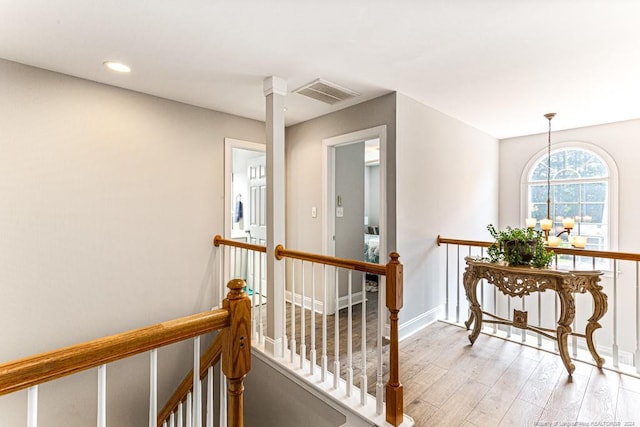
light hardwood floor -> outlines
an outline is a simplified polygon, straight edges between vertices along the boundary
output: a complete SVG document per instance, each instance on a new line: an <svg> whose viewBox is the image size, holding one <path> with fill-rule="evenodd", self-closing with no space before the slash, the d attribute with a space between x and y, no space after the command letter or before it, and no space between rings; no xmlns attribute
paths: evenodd
<svg viewBox="0 0 640 427"><path fill-rule="evenodd" d="M401 343L401 379L405 388L405 412L414 418L418 426L640 426L640 379L602 370L584 363L576 362L576 370L570 379L559 356L482 334L473 346L469 345L467 330L441 322L437 322Z"/></svg>
<svg viewBox="0 0 640 427"><path fill-rule="evenodd" d="M573 377L569 377L558 355L553 354L482 334L473 346L469 345L467 330L447 323L436 322L400 343L400 378L404 388L405 412L415 419L417 426L640 426L640 379L597 368L577 361ZM375 389L375 327L376 309L374 304L377 294L368 292L371 303L367 308L368 391L373 394ZM359 386L360 348L360 306L356 305L353 312L354 328L354 378ZM346 309L340 311L341 342L340 347L342 376L346 369L345 344ZM328 343L329 370L333 372L333 316L328 316ZM383 348L383 370L385 383L387 379L388 346L386 342ZM309 351L310 315L307 309L306 316L307 355ZM317 327L316 332L319 348L321 331ZM290 338L290 319L287 318L287 330ZM298 308L296 324L300 320ZM297 332L299 345L299 324Z"/></svg>

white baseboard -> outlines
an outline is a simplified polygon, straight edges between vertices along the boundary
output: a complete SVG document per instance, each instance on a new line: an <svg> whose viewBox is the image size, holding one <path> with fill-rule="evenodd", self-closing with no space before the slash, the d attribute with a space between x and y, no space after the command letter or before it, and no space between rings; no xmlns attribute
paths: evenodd
<svg viewBox="0 0 640 427"><path fill-rule="evenodd" d="M414 334L433 323L444 316L444 306L440 306L436 307L399 325L399 342Z"/></svg>
<svg viewBox="0 0 640 427"><path fill-rule="evenodd" d="M324 308L324 302L316 299L314 303L309 296L305 296L304 301L304 308L310 310L314 306L313 308L316 313L322 313ZM295 305L301 306L301 294L294 294L292 299L292 292L288 290L285 293L285 298L288 303L294 301ZM363 296L362 292L357 292L352 295L352 305L361 304ZM340 309L348 307L348 296L339 297L338 303ZM334 313L333 308L333 304L329 303L327 307L329 311L326 313L330 315Z"/></svg>
<svg viewBox="0 0 640 427"><path fill-rule="evenodd" d="M269 337L265 336L264 339L265 340L264 344L264 348L267 353L273 357L277 358L278 357L283 357L283 339L279 338L275 340Z"/></svg>

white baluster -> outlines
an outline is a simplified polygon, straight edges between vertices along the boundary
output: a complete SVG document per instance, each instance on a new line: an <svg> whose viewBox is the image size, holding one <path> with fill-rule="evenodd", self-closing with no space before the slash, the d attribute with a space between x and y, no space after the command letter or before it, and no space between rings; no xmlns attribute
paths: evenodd
<svg viewBox="0 0 640 427"><path fill-rule="evenodd" d="M295 303L295 260L292 260L292 277L291 308L291 314L290 312L291 320L291 332L290 355L290 361L293 365L295 357L297 348L296 340Z"/></svg>
<svg viewBox="0 0 640 427"><path fill-rule="evenodd" d="M457 245L457 251L456 272L457 276L456 295L456 323L460 323L460 287L461 289L460 280L460 245Z"/></svg>
<svg viewBox="0 0 640 427"><path fill-rule="evenodd" d="M27 427L37 427L38 421L38 386L36 385L28 388L27 418Z"/></svg>
<svg viewBox="0 0 640 427"><path fill-rule="evenodd" d="M175 427L175 414L173 411L170 415L169 422L169 427Z"/></svg>
<svg viewBox="0 0 640 427"><path fill-rule="evenodd" d="M496 313L498 312L497 305L497 290L495 286L493 286L493 307L494 313L498 314ZM497 332L497 324L495 323L493 323L493 333L496 334Z"/></svg>
<svg viewBox="0 0 640 427"><path fill-rule="evenodd" d="M352 392L353 380L353 368L352 364L353 360L352 349L352 330L353 326L352 321L352 310L353 302L352 297L353 293L352 280L352 270L348 270L348 304L347 311L348 315L347 326L347 357L346 380L346 396L350 397Z"/></svg>
<svg viewBox="0 0 640 427"><path fill-rule="evenodd" d="M362 289L361 318L361 379L360 383L361 399L361 405L366 405L367 385L367 346L366 342L367 336L366 329L367 323L366 319L367 311L366 306L367 302L366 283L366 274L364 272L362 278Z"/></svg>
<svg viewBox="0 0 640 427"><path fill-rule="evenodd" d="M525 328L521 328L521 341L524 343L526 343L526 330ZM524 313L525 311L525 298L523 295L521 298L521 309Z"/></svg>
<svg viewBox="0 0 640 427"><path fill-rule="evenodd" d="M106 365L102 365L98 367L98 391L97 414L97 427L106 427Z"/></svg>
<svg viewBox="0 0 640 427"><path fill-rule="evenodd" d="M481 302L481 307L486 307L484 297L485 280L483 278L480 282L480 287L481 297L480 304ZM484 258L484 249L482 246L480 249L480 258ZM495 313L495 308L494 311Z"/></svg>
<svg viewBox="0 0 640 427"><path fill-rule="evenodd" d="M256 306L257 291L256 284L256 273L257 269L256 264L256 252L251 250L251 262L248 264L251 265L251 269L249 277L247 284L247 292L251 291L251 297L250 297L252 305L251 310L251 321L252 331L251 335L253 340L259 342L257 335L257 322L256 315L258 310Z"/></svg>
<svg viewBox="0 0 640 427"><path fill-rule="evenodd" d="M617 278L618 274L617 265L617 259L614 259L613 262L613 343L612 347L613 365L615 368L619 368L619 354L618 337L617 298Z"/></svg>
<svg viewBox="0 0 640 427"><path fill-rule="evenodd" d="M322 264L323 284L323 289L322 291L323 295L322 326L322 338L321 361L321 378L323 382L326 380L327 366L328 361L327 354L327 309L328 303L327 294L327 265Z"/></svg>
<svg viewBox="0 0 640 427"><path fill-rule="evenodd" d="M157 427L157 416L158 412L157 407L157 349L150 350L150 381L149 414L149 427Z"/></svg>
<svg viewBox="0 0 640 427"><path fill-rule="evenodd" d="M300 334L301 340L300 351L300 355L299 366L302 370L304 366L304 360L306 356L306 330L305 307L305 264L303 260L301 263L301 312L300 316L301 326Z"/></svg>
<svg viewBox="0 0 640 427"><path fill-rule="evenodd" d="M259 332L259 343L262 344L264 343L264 324L262 312L263 300L264 291L263 290L263 274L265 274L264 264L266 261L266 254L259 252L259 265L258 276L259 286L258 284L259 291L259 295L258 299L259 305L258 310ZM286 324L286 315L284 318ZM286 303L285 306L286 309Z"/></svg>
<svg viewBox="0 0 640 427"><path fill-rule="evenodd" d="M186 427L193 427L192 412L192 394L193 393L189 392L187 394L185 411L186 415Z"/></svg>
<svg viewBox="0 0 640 427"><path fill-rule="evenodd" d="M216 366L217 371L219 380L219 385L220 415L219 419L220 423L220 427L227 427L227 395L228 397L226 382L226 378L222 370L222 363L218 363Z"/></svg>
<svg viewBox="0 0 640 427"><path fill-rule="evenodd" d="M283 358L286 355L288 342L289 343L287 335L287 311L286 300L282 308L283 311L282 316L282 325L283 331L282 346L282 354ZM287 279L288 275L288 271L286 267L287 261L285 257L284 263L285 261L285 284L290 283ZM293 291L291 293L293 296Z"/></svg>
<svg viewBox="0 0 640 427"><path fill-rule="evenodd" d="M183 404L181 401L178 406L178 412L177 410L178 418L177 427L183 427L184 412L183 411Z"/></svg>
<svg viewBox="0 0 640 427"><path fill-rule="evenodd" d="M640 374L640 310L640 262L636 261L636 305L635 309L636 317L636 346L634 362L635 362L636 373Z"/></svg>
<svg viewBox="0 0 640 427"><path fill-rule="evenodd" d="M387 310L385 305L386 297L386 276L380 276L380 282L378 286L377 327L377 342L376 379L376 414L381 415L383 411L383 396L384 392L383 375L382 337L385 330L386 322L386 316Z"/></svg>
<svg viewBox="0 0 640 427"><path fill-rule="evenodd" d="M337 266L335 269L335 303L334 326L334 367L333 388L337 389L339 385L340 371L339 341L339 270Z"/></svg>
<svg viewBox="0 0 640 427"><path fill-rule="evenodd" d="M213 366L209 366L207 374L207 412L206 427L213 427L214 408L213 403L214 388L213 385L213 377L214 375Z"/></svg>
<svg viewBox="0 0 640 427"><path fill-rule="evenodd" d="M537 325L539 329L541 326L541 317L542 313L541 306L541 292L537 292L538 306L538 321ZM537 343L538 347L542 347L542 336L539 332L537 335Z"/></svg>
<svg viewBox="0 0 640 427"><path fill-rule="evenodd" d="M194 338L193 367L193 408L193 427L202 427L202 408L201 406L202 402L201 398L200 365L200 337L198 336Z"/></svg>
<svg viewBox="0 0 640 427"><path fill-rule="evenodd" d="M224 246L222 247L218 246L218 251L217 255L218 263L218 280L215 286L216 295L215 296L215 302L219 308L222 306L223 292L222 293L223 285L223 279L224 269L223 258Z"/></svg>
<svg viewBox="0 0 640 427"><path fill-rule="evenodd" d="M445 320L449 320L449 292L450 288L449 271L449 244L446 244L445 261L445 280L446 286L445 291L446 289L445 298ZM380 282L379 285L380 288Z"/></svg>
<svg viewBox="0 0 640 427"><path fill-rule="evenodd" d="M311 303L311 312L310 337L311 341L310 358L310 374L314 375L315 371L316 361L316 346L315 327L316 329L315 320L315 301L316 283L315 264L313 263L311 264L312 278Z"/></svg>
<svg viewBox="0 0 640 427"><path fill-rule="evenodd" d="M573 357L577 359L577 352L578 348L577 336L573 335L572 336L572 349ZM576 332L577 324L576 317L578 305L576 303L575 307L574 318L572 327L574 332L575 330ZM573 268L575 271L576 267L576 257L577 256L573 255Z"/></svg>
<svg viewBox="0 0 640 427"><path fill-rule="evenodd" d="M554 322L557 322L557 319L559 319L558 305L559 297L557 293L555 293L554 300L554 311L555 313ZM556 338L554 341L554 348L555 352L559 352L558 341Z"/></svg>

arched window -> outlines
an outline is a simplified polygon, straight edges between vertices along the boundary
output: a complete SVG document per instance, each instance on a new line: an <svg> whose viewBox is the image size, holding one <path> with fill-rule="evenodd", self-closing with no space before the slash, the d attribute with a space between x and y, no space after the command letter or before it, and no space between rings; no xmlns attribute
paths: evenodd
<svg viewBox="0 0 640 427"><path fill-rule="evenodd" d="M555 146L550 155L550 169L546 150L533 158L523 173L524 194L526 207L525 216L540 220L547 217L547 197L551 199L549 216L553 221L555 234L563 230L562 219L568 217L575 218L575 226L571 233L572 236L578 235L587 237L587 249L600 250L613 250L618 246L615 231L617 227L617 169L613 160L605 151L586 143L563 143ZM562 236L564 245L570 246L566 234ZM549 171L550 184L547 188L547 175Z"/></svg>

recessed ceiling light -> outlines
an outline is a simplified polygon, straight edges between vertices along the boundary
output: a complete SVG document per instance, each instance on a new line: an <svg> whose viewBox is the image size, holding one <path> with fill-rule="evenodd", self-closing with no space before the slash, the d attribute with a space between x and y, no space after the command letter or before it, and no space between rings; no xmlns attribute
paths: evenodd
<svg viewBox="0 0 640 427"><path fill-rule="evenodd" d="M122 73L128 73L132 70L131 69L130 67L122 63L113 61L105 61L103 64L108 68L114 71Z"/></svg>

